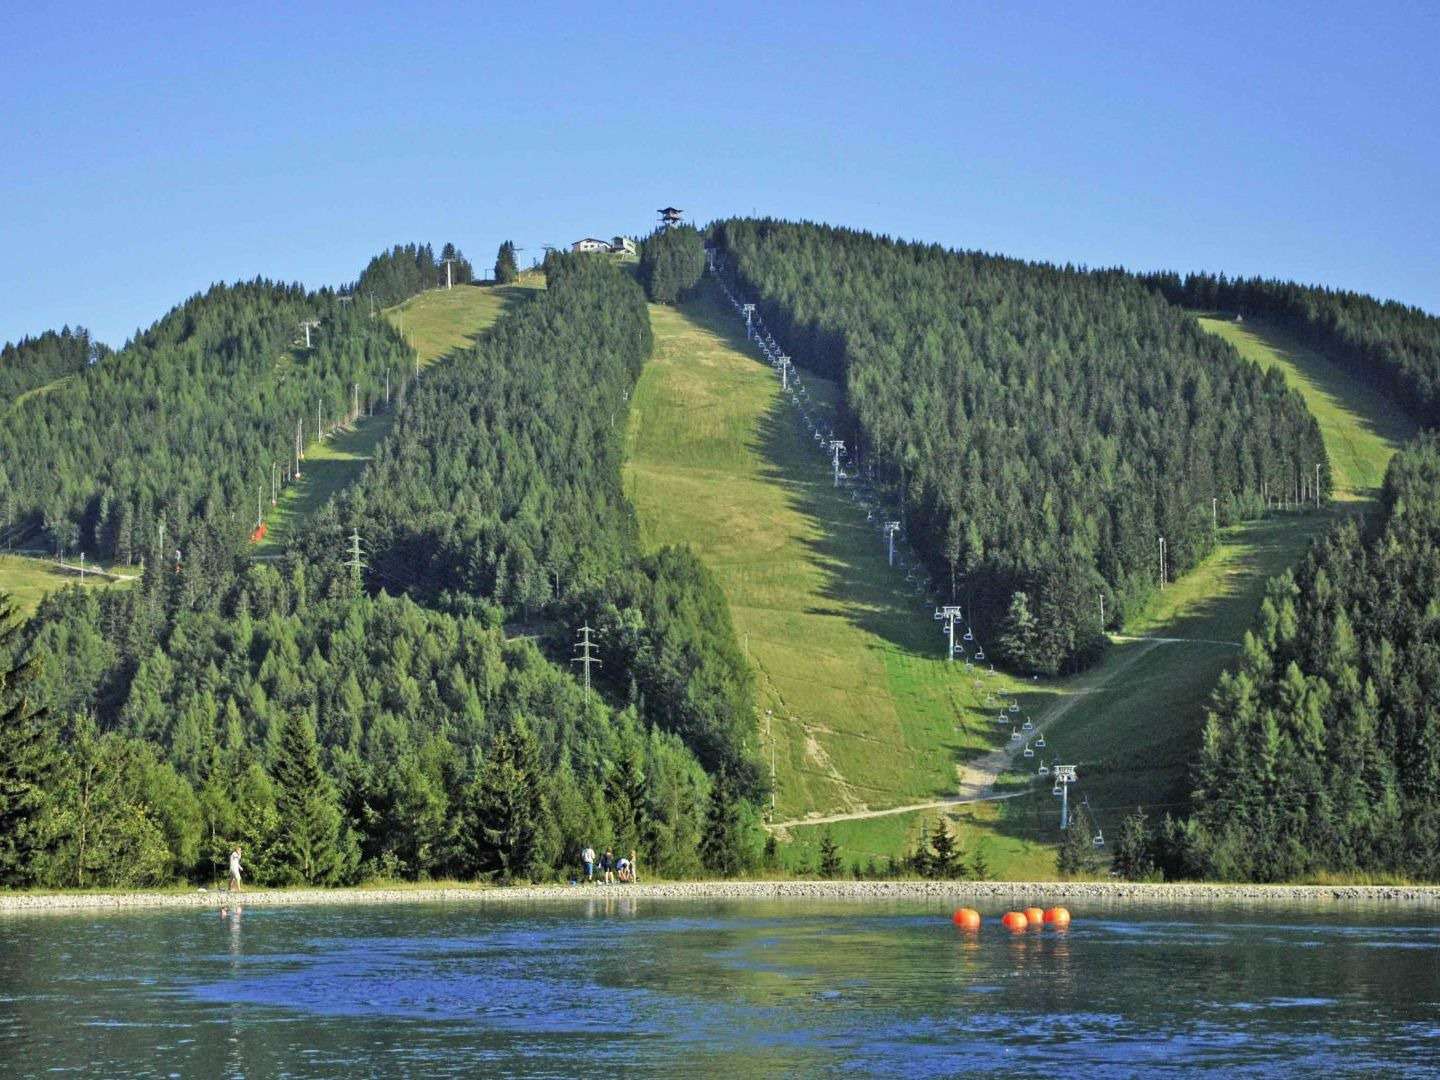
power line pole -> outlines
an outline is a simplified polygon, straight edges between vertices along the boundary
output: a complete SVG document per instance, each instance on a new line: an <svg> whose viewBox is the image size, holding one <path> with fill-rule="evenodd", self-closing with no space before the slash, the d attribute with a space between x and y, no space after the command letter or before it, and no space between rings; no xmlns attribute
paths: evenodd
<svg viewBox="0 0 1440 1080"><path fill-rule="evenodd" d="M895 536L900 527L900 521L886 521L882 527L887 535L888 543L888 562L892 567L894 563L894 548Z"/></svg>
<svg viewBox="0 0 1440 1080"><path fill-rule="evenodd" d="M773 709L766 709L766 716L767 721L766 730L766 739L770 746L771 796L771 818L773 819L776 807L776 758L775 745L773 737Z"/></svg>
<svg viewBox="0 0 1440 1080"><path fill-rule="evenodd" d="M359 419L360 413L358 402L358 382L352 383L352 422Z"/></svg>
<svg viewBox="0 0 1440 1080"><path fill-rule="evenodd" d="M1315 469L1315 501L1317 510L1321 509L1320 491L1321 489L1321 464L1316 462Z"/></svg>
<svg viewBox="0 0 1440 1080"><path fill-rule="evenodd" d="M279 475L280 467L278 462L272 462L272 469L271 473L272 485L272 507L278 505Z"/></svg>
<svg viewBox="0 0 1440 1080"><path fill-rule="evenodd" d="M294 456L295 460L294 471L294 479L300 479L302 474L300 463L303 458L303 419L297 421L297 426L294 445Z"/></svg>
<svg viewBox="0 0 1440 1080"><path fill-rule="evenodd" d="M1212 497L1212 528L1218 530L1218 500L1216 497Z"/></svg>
<svg viewBox="0 0 1440 1080"><path fill-rule="evenodd" d="M353 528L350 540L350 548L349 557L343 564L351 570L353 582L358 588L362 582L362 573L366 564L362 561L361 544L361 539L358 533L358 528Z"/></svg>
<svg viewBox="0 0 1440 1080"><path fill-rule="evenodd" d="M1102 632L1103 632L1105 625L1105 598L1103 592L1099 594L1099 600L1100 620Z"/></svg>
<svg viewBox="0 0 1440 1080"><path fill-rule="evenodd" d="M447 280L446 287L448 291L453 287L452 272L452 264L456 262L456 258L453 257L440 260L444 263L446 270L446 276Z"/></svg>
<svg viewBox="0 0 1440 1080"><path fill-rule="evenodd" d="M1166 567L1166 542L1163 536L1159 538L1159 571L1160 589L1163 591L1167 582Z"/></svg>
<svg viewBox="0 0 1440 1080"><path fill-rule="evenodd" d="M304 346L307 350L312 347L311 334L312 329L317 328L320 324L319 320L303 320L298 324L304 335Z"/></svg>
<svg viewBox="0 0 1440 1080"><path fill-rule="evenodd" d="M602 663L591 653L596 644L591 641L590 635L595 632L585 624L578 632L579 638L575 645L579 650L579 655L571 659L571 663L580 663L584 670L584 686L585 700L588 708L591 686L591 665L598 665Z"/></svg>

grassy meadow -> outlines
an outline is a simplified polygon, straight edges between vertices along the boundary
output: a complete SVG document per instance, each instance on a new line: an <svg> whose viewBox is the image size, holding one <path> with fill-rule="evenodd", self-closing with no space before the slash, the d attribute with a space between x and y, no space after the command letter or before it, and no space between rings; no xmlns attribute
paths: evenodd
<svg viewBox="0 0 1440 1080"><path fill-rule="evenodd" d="M9 593L20 614L26 617L34 612L45 595L68 585L82 585L87 588L126 587L129 581L115 581L95 573L91 566L82 580L77 570L71 571L58 566L48 557L35 557L13 554L0 554L0 590ZM104 569L126 576L139 574L138 567L117 566Z"/></svg>
<svg viewBox="0 0 1440 1080"><path fill-rule="evenodd" d="M283 490L277 503L265 516L268 531L265 540L254 548L258 555L279 554L294 529L338 492L358 477L395 422L393 410L365 418L352 426L341 428L305 448L301 479ZM473 344L512 302L531 294L529 289L521 286L458 286L452 289L428 290L384 312L418 354L421 370Z"/></svg>

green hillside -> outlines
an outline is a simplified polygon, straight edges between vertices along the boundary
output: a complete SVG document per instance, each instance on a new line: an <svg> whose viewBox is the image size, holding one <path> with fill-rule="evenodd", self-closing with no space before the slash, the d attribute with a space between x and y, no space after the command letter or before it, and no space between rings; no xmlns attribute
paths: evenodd
<svg viewBox="0 0 1440 1080"><path fill-rule="evenodd" d="M828 469L782 397L772 371L748 349L734 314L708 295L677 307L651 306L657 351L635 393L626 482L648 545L688 541L718 576L761 683L762 741L775 747L776 810L792 866L813 863L821 826L800 823L823 816L847 862L898 853L942 810L961 826L962 843L971 849L983 840L994 873L1023 878L1050 875L1058 810L1048 787L1034 784L1033 761L1010 757L971 681L946 668L937 627L899 574L887 568L881 540L852 502L832 488ZM1282 514L1222 530L1221 543L1196 569L1155 597L1096 668L1080 676L1025 688L1024 705L1044 726L1051 754L1080 764L1080 792L1110 835L1137 801L1158 813L1184 808L1203 710L1220 672L1233 661L1269 577L1293 564L1341 510ZM1280 368L1319 418L1342 500L1365 497L1410 426L1390 416L1378 395L1314 353L1256 327L1204 319L1201 325L1226 337L1263 366ZM959 806L939 804L980 791L960 782L965 762L994 763L1024 769L1001 780L1017 798ZM811 398L834 400L834 384L809 375ZM907 806L924 808L873 816L870 812Z"/></svg>
<svg viewBox="0 0 1440 1080"><path fill-rule="evenodd" d="M378 413L306 447L302 479L283 490L277 504L266 513L267 536L254 550L260 555L278 554L295 528L359 475L392 427L396 414L393 410ZM514 302L532 291L523 286L463 287L425 291L384 312L417 353L421 370L461 349L467 348Z"/></svg>

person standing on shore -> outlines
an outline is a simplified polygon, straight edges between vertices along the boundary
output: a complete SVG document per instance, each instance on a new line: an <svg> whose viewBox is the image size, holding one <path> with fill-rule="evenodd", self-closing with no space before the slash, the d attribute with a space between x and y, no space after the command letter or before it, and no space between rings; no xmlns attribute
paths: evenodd
<svg viewBox="0 0 1440 1080"><path fill-rule="evenodd" d="M603 884L608 885L613 884L614 855L611 849L607 848L601 858L600 863L603 876Z"/></svg>
<svg viewBox="0 0 1440 1080"><path fill-rule="evenodd" d="M629 866L631 882L638 883L638 866L636 858L636 852L633 848L629 854Z"/></svg>
<svg viewBox="0 0 1440 1080"><path fill-rule="evenodd" d="M230 873L229 886L229 892L241 892L241 850L238 845L231 852L229 858L229 869Z"/></svg>
<svg viewBox="0 0 1440 1080"><path fill-rule="evenodd" d="M596 854L592 846L587 845L582 852L581 856L585 874L585 880L587 884L592 883L594 874L594 866L596 858Z"/></svg>

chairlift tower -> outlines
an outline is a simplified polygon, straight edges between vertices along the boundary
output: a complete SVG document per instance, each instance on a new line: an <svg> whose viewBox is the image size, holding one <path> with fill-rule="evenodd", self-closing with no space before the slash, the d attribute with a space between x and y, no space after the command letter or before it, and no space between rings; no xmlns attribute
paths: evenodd
<svg viewBox="0 0 1440 1080"><path fill-rule="evenodd" d="M312 348L311 330L321 325L319 320L309 319L311 320L301 320L299 326L304 336L304 348L308 349Z"/></svg>
<svg viewBox="0 0 1440 1080"><path fill-rule="evenodd" d="M1163 536L1159 538L1159 579L1161 591L1165 588L1167 581L1166 542Z"/></svg>
<svg viewBox="0 0 1440 1080"><path fill-rule="evenodd" d="M1069 824L1068 813L1068 785L1077 781L1076 766L1055 764L1054 769L1054 778L1055 786L1059 791L1062 799L1061 822L1061 829L1067 829Z"/></svg>
<svg viewBox="0 0 1440 1080"><path fill-rule="evenodd" d="M453 280L452 265L458 260L455 257L447 258L441 260L446 268L446 289L449 290L453 288Z"/></svg>
<svg viewBox="0 0 1440 1080"><path fill-rule="evenodd" d="M752 321L756 306L754 303L746 303L741 306L741 312L744 316L746 321L747 340L752 339Z"/></svg>
<svg viewBox="0 0 1440 1080"><path fill-rule="evenodd" d="M951 605L946 605L935 609L934 620L943 620L945 624L945 629L948 639L948 660L953 663L955 656L955 624L962 616L962 611L959 606Z"/></svg>
<svg viewBox="0 0 1440 1080"><path fill-rule="evenodd" d="M902 524L898 521L886 521L883 525L883 531L887 534L888 546L888 564L894 566L894 550L895 536Z"/></svg>
<svg viewBox="0 0 1440 1080"><path fill-rule="evenodd" d="M830 439L828 445L832 455L833 486L838 488L840 475L840 460L844 450L844 444L843 440L835 439Z"/></svg>
<svg viewBox="0 0 1440 1080"><path fill-rule="evenodd" d="M778 360L782 377L782 390L789 390L788 377L788 372L791 366L791 358L787 355L781 355Z"/></svg>

